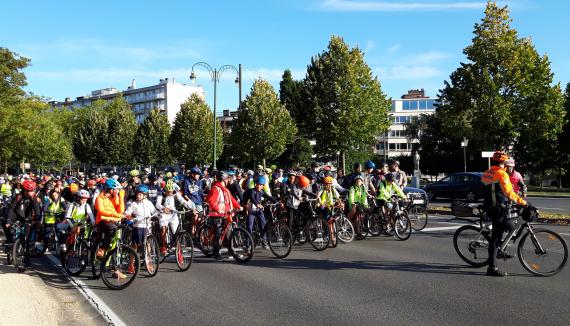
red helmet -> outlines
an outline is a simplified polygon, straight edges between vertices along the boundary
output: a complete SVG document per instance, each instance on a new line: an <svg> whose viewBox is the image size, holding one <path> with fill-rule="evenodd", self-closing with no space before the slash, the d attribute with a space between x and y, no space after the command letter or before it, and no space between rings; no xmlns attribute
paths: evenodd
<svg viewBox="0 0 570 326"><path fill-rule="evenodd" d="M301 176L300 178L299 176L298 182L299 186L303 188L308 187L310 184L310 180L305 176Z"/></svg>
<svg viewBox="0 0 570 326"><path fill-rule="evenodd" d="M96 181L92 179L87 182L87 187L92 187L96 185Z"/></svg>
<svg viewBox="0 0 570 326"><path fill-rule="evenodd" d="M26 180L22 182L22 188L26 191L34 191L36 188L36 183L30 180Z"/></svg>

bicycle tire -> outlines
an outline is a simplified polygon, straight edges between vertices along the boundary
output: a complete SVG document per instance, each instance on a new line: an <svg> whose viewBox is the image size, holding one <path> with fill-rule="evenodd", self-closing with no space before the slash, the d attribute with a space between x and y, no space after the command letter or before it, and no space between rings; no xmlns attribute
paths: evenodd
<svg viewBox="0 0 570 326"><path fill-rule="evenodd" d="M336 248L338 245L338 233L336 227L336 220L334 223L330 224L329 225L329 229L332 225L333 231L331 234L329 242L332 248Z"/></svg>
<svg viewBox="0 0 570 326"><path fill-rule="evenodd" d="M489 235L486 233L481 233L481 228L473 225L465 225L456 230L453 239L454 249L461 259L470 265L476 267L482 267L489 264L489 258L488 249L490 241ZM479 252L483 258L478 258ZM463 249L467 249L464 254Z"/></svg>
<svg viewBox="0 0 570 326"><path fill-rule="evenodd" d="M408 213L408 216L412 224L412 229L416 231L420 231L424 229L427 225L428 219L427 207L418 205L413 205L410 209Z"/></svg>
<svg viewBox="0 0 570 326"><path fill-rule="evenodd" d="M211 226L206 224L202 224L196 232L198 236L198 247L206 257L213 257L214 253L213 243L214 239L213 234L213 230Z"/></svg>
<svg viewBox="0 0 570 326"><path fill-rule="evenodd" d="M149 277L154 277L158 272L159 267L160 263L160 251L158 241L154 235L151 234L146 237L145 244L145 248L143 248L144 256L144 262L146 271Z"/></svg>
<svg viewBox="0 0 570 326"><path fill-rule="evenodd" d="M357 214L354 219L355 223L353 224L355 233L355 239L358 240L362 240L366 238L368 232L369 231L365 230L364 223L364 217L363 213L358 213Z"/></svg>
<svg viewBox="0 0 570 326"><path fill-rule="evenodd" d="M23 244L23 240L21 239L17 239L14 243L12 250L12 262L14 266L17 270L19 272L24 272L26 268L25 259L26 261L25 252L25 248Z"/></svg>
<svg viewBox="0 0 570 326"><path fill-rule="evenodd" d="M313 248L317 251L322 251L327 248L330 241L330 237L328 234L328 226L326 221L319 217L318 217L311 220L308 227L308 234L309 242Z"/></svg>
<svg viewBox="0 0 570 326"><path fill-rule="evenodd" d="M339 238L340 241L344 243L348 243L352 241L354 238L354 228L352 224L344 214L340 216L338 216L336 222L337 234Z"/></svg>
<svg viewBox="0 0 570 326"><path fill-rule="evenodd" d="M276 221L273 225L269 225L267 232L267 237L269 246L272 253L278 258L282 259L287 257L290 253L292 249L292 236L290 231L288 227L285 223L281 221Z"/></svg>
<svg viewBox="0 0 570 326"><path fill-rule="evenodd" d="M96 257L96 253L99 248L99 244L91 251L90 256L91 270L93 279L99 279L101 276L101 260Z"/></svg>
<svg viewBox="0 0 570 326"><path fill-rule="evenodd" d="M380 217L378 213L373 213L371 214L370 214L367 220L368 222L368 232L372 237L376 237L380 235L382 231L382 226L380 221Z"/></svg>
<svg viewBox="0 0 570 326"><path fill-rule="evenodd" d="M89 247L86 241L82 239L76 239L76 243L68 249L63 258L63 266L68 274L72 276L77 276L81 274L86 268L88 263L88 259L89 252L88 247ZM70 259L77 259L77 262L74 261L70 262Z"/></svg>
<svg viewBox="0 0 570 326"><path fill-rule="evenodd" d="M134 249L126 245L121 245L120 248L115 248L105 256L105 258L101 263L101 278L103 282L109 289L116 290L121 290L127 288L135 280L140 268L140 260L139 256ZM124 271L126 266L132 262L134 269L134 273L125 273L131 276L115 284L111 281L118 278L113 277L117 263L116 259L118 259L119 269Z"/></svg>
<svg viewBox="0 0 570 326"><path fill-rule="evenodd" d="M410 238L412 231L411 227L411 223L407 214L405 211L402 211L399 216L397 216L394 227L394 230L397 238L402 241L408 240Z"/></svg>
<svg viewBox="0 0 570 326"><path fill-rule="evenodd" d="M251 260L254 254L253 245L253 239L250 233L246 230L240 227L235 227L229 235L228 244L228 250L234 259L239 263L246 263Z"/></svg>
<svg viewBox="0 0 570 326"><path fill-rule="evenodd" d="M192 237L189 232L185 231L181 231L176 238L176 259L177 265L180 271L185 271L190 268L193 261L194 251L193 241Z"/></svg>
<svg viewBox="0 0 570 326"><path fill-rule="evenodd" d="M553 276L560 272L564 267L567 261L568 255L568 249L565 240L557 233L547 229L537 228L533 230L533 234L527 232L520 241L519 243L517 252L519 260L524 268L531 273L538 276ZM555 263L547 270L541 270L541 266L548 266L544 263L545 258L555 257ZM533 253L540 258L540 262L529 262L527 252ZM528 238L530 241L529 251L524 247ZM540 249L543 249L545 252L541 254ZM562 251L558 253L555 249ZM543 234L547 237L542 238Z"/></svg>

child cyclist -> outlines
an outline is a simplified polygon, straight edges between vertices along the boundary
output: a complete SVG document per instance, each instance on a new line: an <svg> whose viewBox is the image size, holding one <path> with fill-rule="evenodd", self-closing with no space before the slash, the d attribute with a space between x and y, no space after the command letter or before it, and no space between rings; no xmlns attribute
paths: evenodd
<svg viewBox="0 0 570 326"><path fill-rule="evenodd" d="M159 222L161 229L161 253L166 255L168 244L166 241L166 229L169 225L173 235L177 231L179 222L177 215L171 211L176 211L176 201L182 204L186 209L194 211L195 207L194 203L190 200L185 200L181 194L175 188L173 183L169 183L167 182L164 189L164 194L157 195L156 204L156 208L162 213Z"/></svg>
<svg viewBox="0 0 570 326"><path fill-rule="evenodd" d="M140 249L144 239L150 231L151 223L150 219L157 213L157 209L148 198L149 190L148 185L142 184L137 186L135 193L135 200L128 207L125 212L126 217L133 222L133 249L137 251ZM129 273L134 273L135 267L132 260L129 267Z"/></svg>
<svg viewBox="0 0 570 326"><path fill-rule="evenodd" d="M79 224L86 226L88 222L90 226L95 224L95 219L90 205L88 202L90 195L88 191L84 189L82 189L77 192L75 201L69 205L66 211L65 218L66 223L65 227L72 234L79 232ZM66 251L67 247L64 245L62 245L62 250ZM67 243L64 238L62 243Z"/></svg>
<svg viewBox="0 0 570 326"><path fill-rule="evenodd" d="M362 174L360 174L355 176L354 181L354 185L352 185L349 191L348 200L349 211L348 218L349 220L353 221L353 218L356 213L357 209L357 204L361 204L364 209L368 208L367 192L364 183L364 178Z"/></svg>
<svg viewBox="0 0 570 326"><path fill-rule="evenodd" d="M329 231L332 230L332 226L329 222L333 209L336 203L340 208L340 209L344 209L344 205L337 190L333 187L334 179L332 176L326 176L323 180L323 188L317 193L317 197L319 206L319 212L323 217L325 221L329 224ZM334 233L333 235L331 231L331 236L334 237Z"/></svg>
<svg viewBox="0 0 570 326"><path fill-rule="evenodd" d="M384 180L379 183L379 186L377 200L378 206L382 208L382 213L386 218L388 213L387 208L388 210L392 209L391 196L396 195L401 199L406 199L406 196L396 182L394 174L390 172L384 176ZM390 221L393 225L395 221L393 215Z"/></svg>

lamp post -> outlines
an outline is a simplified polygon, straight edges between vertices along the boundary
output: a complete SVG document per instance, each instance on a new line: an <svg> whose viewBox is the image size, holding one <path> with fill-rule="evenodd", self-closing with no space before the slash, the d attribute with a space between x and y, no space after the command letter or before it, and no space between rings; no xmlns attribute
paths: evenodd
<svg viewBox="0 0 570 326"><path fill-rule="evenodd" d="M224 65L217 69L211 67L208 63L202 62L198 62L193 65L190 77L190 80L195 81L197 77L194 72L194 68L198 66L205 68L209 73L212 80L214 84L214 97L213 132L213 170L217 169L216 162L216 154L217 134L216 136L217 126L216 128L217 122L216 114L217 108L217 85L223 72L228 69L232 69L236 71L237 75L235 83L239 85L239 100L241 106L241 63L239 66L239 70L235 67L231 65Z"/></svg>
<svg viewBox="0 0 570 326"><path fill-rule="evenodd" d="M462 148L463 146L464 156L464 172L467 172L466 165L466 148L468 144L468 139L464 137L463 141L461 143Z"/></svg>

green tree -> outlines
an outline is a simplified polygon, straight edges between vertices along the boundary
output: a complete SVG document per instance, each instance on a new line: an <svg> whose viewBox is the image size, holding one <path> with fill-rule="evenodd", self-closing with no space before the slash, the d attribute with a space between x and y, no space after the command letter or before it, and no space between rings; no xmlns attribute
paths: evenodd
<svg viewBox="0 0 570 326"><path fill-rule="evenodd" d="M182 104L180 109L175 118L174 125L169 140L173 156L179 160L191 165L209 163L213 163L213 113L203 99L193 93L190 98ZM223 152L223 132L221 126L217 120L216 135L216 161Z"/></svg>
<svg viewBox="0 0 570 326"><path fill-rule="evenodd" d="M232 145L239 152L243 161L252 160L272 160L276 158L284 152L286 145L292 142L297 131L295 124L288 111L280 102L276 93L271 84L264 80L258 78L253 85L250 94L247 95L240 108L235 126L232 131L231 139Z"/></svg>
<svg viewBox="0 0 570 326"><path fill-rule="evenodd" d="M315 152L325 156L335 156L336 152L340 152L342 157L351 149L372 144L376 136L384 132L389 127L388 112L391 104L389 99L383 94L378 78L373 76L370 67L365 63L362 51L358 48L350 49L340 36L332 36L329 43L327 50L312 58L304 82L309 110L306 119L312 123L310 136L316 140ZM340 168L345 168L342 162Z"/></svg>
<svg viewBox="0 0 570 326"><path fill-rule="evenodd" d="M107 131L104 144L105 152L104 154L106 163L114 165L128 165L134 163L134 159L132 154L132 150L134 142L134 138L137 131L137 125L135 117L130 105L121 95L105 105L104 110L107 122Z"/></svg>
<svg viewBox="0 0 570 326"><path fill-rule="evenodd" d="M302 80L294 80L292 77L291 71L288 69L284 71L280 85L279 98L281 102L289 112L295 123L298 129L298 134L303 137L306 137L311 134L311 124L307 118L308 107L305 101L305 95L304 84Z"/></svg>
<svg viewBox="0 0 570 326"><path fill-rule="evenodd" d="M545 169L545 162L539 154L542 150L543 144L555 141L557 134L561 131L564 114L562 107L563 100L559 85L552 86L553 76L547 56L540 56L529 38L520 38L510 25L511 21L507 7L498 7L494 1L488 1L485 13L485 17L475 25L473 42L463 50L468 62L461 65L450 77L450 82L445 81L445 86L439 95L440 106L436 114L441 118L445 133L450 139L455 140L465 137L469 139L469 151L478 152L482 150L511 149L523 169Z"/></svg>
<svg viewBox="0 0 570 326"><path fill-rule="evenodd" d="M106 140L108 136L107 130L108 126L107 116L104 109L105 105L105 101L99 100L93 103L89 106L76 110L77 114L73 131L72 147L74 155L80 162L100 165L108 163L105 153L106 151Z"/></svg>
<svg viewBox="0 0 570 326"><path fill-rule="evenodd" d="M276 160L279 166L291 167L308 166L312 159L313 151L312 147L309 142L309 140L298 135L296 135L291 143L287 145L285 150Z"/></svg>
<svg viewBox="0 0 570 326"><path fill-rule="evenodd" d="M5 107L5 106L17 103L25 93L22 87L27 85L25 74L21 70L29 66L30 60L17 54L12 52L8 49L0 46L0 107Z"/></svg>
<svg viewBox="0 0 570 326"><path fill-rule="evenodd" d="M150 115L146 117L144 121L138 127L133 148L133 155L138 163L148 165L165 164L170 163L171 159L170 149L168 141L170 134L170 125L166 115L162 114L156 109L151 111Z"/></svg>

